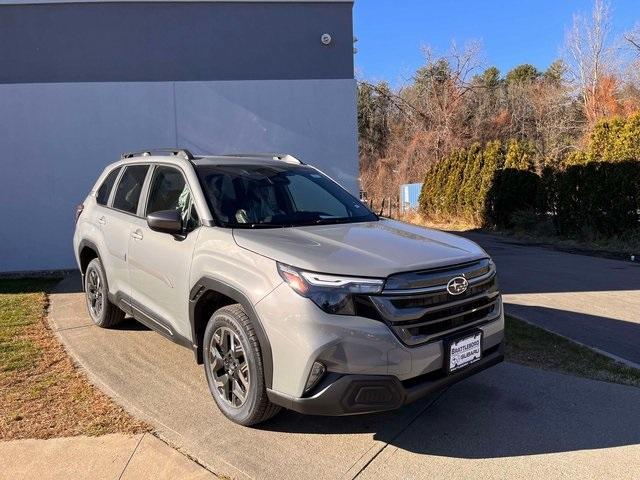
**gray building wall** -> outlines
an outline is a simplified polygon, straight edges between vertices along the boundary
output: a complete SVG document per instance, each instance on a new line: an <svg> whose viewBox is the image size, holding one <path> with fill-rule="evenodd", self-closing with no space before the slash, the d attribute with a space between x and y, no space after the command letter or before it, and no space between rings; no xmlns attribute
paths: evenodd
<svg viewBox="0 0 640 480"><path fill-rule="evenodd" d="M149 3L112 3L17 5L0 5L0 46L0 64L11 66L0 73L0 201L5 219L0 225L0 271L42 270L75 267L71 245L74 206L82 201L104 166L118 158L121 152L153 147L183 146L197 153L219 153L265 151L289 152L315 165L357 194L356 86L353 78L351 10L350 2L250 3L245 2ZM121 41L123 17L127 28L141 27L127 38L131 48ZM330 32L335 42L327 48L321 44L320 34ZM191 34L186 22L194 21L199 27Z"/></svg>
<svg viewBox="0 0 640 480"><path fill-rule="evenodd" d="M33 5L0 5L0 65L12 65L0 70L0 83L70 82L87 81L154 81L353 78L352 31L351 4L347 2L159 2L58 3ZM333 41L330 46L321 45L320 37L325 31L332 35Z"/></svg>

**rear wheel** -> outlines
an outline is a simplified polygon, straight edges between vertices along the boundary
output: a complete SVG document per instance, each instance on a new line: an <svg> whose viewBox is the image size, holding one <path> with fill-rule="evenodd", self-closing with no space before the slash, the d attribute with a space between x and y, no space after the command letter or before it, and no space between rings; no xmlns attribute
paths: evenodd
<svg viewBox="0 0 640 480"><path fill-rule="evenodd" d="M108 300L108 286L104 269L99 258L95 258L88 264L85 274L85 292L87 307L91 318L96 325L105 328L109 328L114 326L121 322L125 317L125 313L115 305Z"/></svg>
<svg viewBox="0 0 640 480"><path fill-rule="evenodd" d="M267 398L260 347L252 324L241 305L237 304L224 307L216 311L211 318L206 328L203 342L205 371L210 390L215 401L222 413L236 423L247 426L262 422L274 416L280 411L280 407L271 403Z"/></svg>

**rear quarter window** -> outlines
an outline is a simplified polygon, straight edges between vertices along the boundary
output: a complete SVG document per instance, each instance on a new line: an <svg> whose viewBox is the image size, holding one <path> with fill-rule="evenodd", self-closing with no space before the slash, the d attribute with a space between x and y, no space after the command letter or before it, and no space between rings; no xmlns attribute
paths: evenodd
<svg viewBox="0 0 640 480"><path fill-rule="evenodd" d="M119 173L122 167L118 167L110 172L107 176L98 190L96 196L96 202L100 205L107 205L110 195L111 191Z"/></svg>

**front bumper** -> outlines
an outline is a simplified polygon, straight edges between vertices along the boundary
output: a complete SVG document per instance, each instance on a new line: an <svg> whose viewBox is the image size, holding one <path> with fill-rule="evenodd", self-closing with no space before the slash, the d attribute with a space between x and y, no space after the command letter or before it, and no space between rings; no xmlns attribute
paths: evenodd
<svg viewBox="0 0 640 480"><path fill-rule="evenodd" d="M311 301L298 295L286 283L281 285L255 305L256 314L261 320L271 346L273 365L272 390L285 398L300 398L310 396L304 394L305 386L314 361L324 363L328 372L342 376L363 375L368 377L395 377L404 385L417 378L424 378L441 370L445 362L445 349L442 339L411 347L403 345L385 322L364 317L332 315L325 313ZM482 331L482 352L489 352L504 340L504 320L501 307L499 316L485 324L474 327ZM316 386L311 396L318 391Z"/></svg>
<svg viewBox="0 0 640 480"><path fill-rule="evenodd" d="M303 414L336 416L369 413L392 410L444 389L464 379L499 363L504 360L504 341L485 351L481 360L457 372L447 375L443 368L401 383L397 376L387 375L329 374L321 384L313 390L318 392L307 398L294 398L272 390L267 391L270 401L286 408Z"/></svg>

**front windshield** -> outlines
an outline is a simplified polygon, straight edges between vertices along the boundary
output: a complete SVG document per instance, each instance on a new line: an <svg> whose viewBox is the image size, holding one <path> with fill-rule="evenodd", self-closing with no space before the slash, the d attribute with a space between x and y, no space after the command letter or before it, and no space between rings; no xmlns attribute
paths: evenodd
<svg viewBox="0 0 640 480"><path fill-rule="evenodd" d="M244 165L225 166L199 165L196 169L209 205L217 221L223 225L236 228L266 228L323 224L375 221L377 217L363 204L323 174L308 166Z"/></svg>

